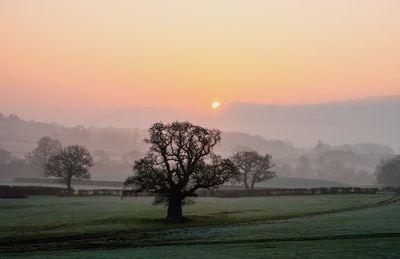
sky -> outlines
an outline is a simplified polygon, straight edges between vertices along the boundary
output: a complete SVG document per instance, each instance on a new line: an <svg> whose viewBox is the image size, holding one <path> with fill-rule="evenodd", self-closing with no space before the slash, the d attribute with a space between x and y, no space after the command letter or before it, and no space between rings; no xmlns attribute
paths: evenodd
<svg viewBox="0 0 400 259"><path fill-rule="evenodd" d="M210 111L212 101L218 100L222 103L239 102L291 105L353 99L369 96L400 94L400 0L282 0L278 1L256 0L188 0L184 1L162 0L130 1L118 0L0 0L0 113L17 113L33 117L49 113L76 114L83 110L96 109L117 109L129 107L175 107L183 110Z"/></svg>

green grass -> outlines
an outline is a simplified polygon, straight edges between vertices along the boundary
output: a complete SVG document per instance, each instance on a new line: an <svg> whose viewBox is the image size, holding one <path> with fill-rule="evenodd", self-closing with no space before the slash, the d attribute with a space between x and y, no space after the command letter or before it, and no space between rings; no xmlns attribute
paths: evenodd
<svg viewBox="0 0 400 259"><path fill-rule="evenodd" d="M200 198L195 205L185 207L184 212L192 221L183 225L169 224L162 222L165 212L163 207L151 206L151 198L134 198L122 200L115 197L75 197L71 198L51 197L35 197L17 200L0 200L0 241L23 240L28 243L35 239L51 240L61 236L70 236L72 239L45 246L32 245L33 252L14 255L42 258L47 256L65 258L77 257L84 258L170 257L189 258L201 257L222 258L230 257L235 258L250 257L254 258L277 257L365 257L392 257L400 252L400 205L395 203L384 206L376 206L379 202L390 198L385 195L321 195L317 196L294 196L243 198ZM91 233L95 234L87 240L80 240ZM83 246L86 250L76 250ZM17 245L17 249L26 249ZM97 250L101 246L106 250Z"/></svg>
<svg viewBox="0 0 400 259"><path fill-rule="evenodd" d="M276 177L263 182L261 182L256 184L256 187L273 188L309 188L330 187L350 187L351 185L345 183L334 181L318 179L301 178L289 177Z"/></svg>
<svg viewBox="0 0 400 259"><path fill-rule="evenodd" d="M165 208L161 206L152 206L152 198L145 197L124 199L116 197L44 197L36 196L28 199L0 200L0 238L5 237L56 234L70 234L101 231L152 228L164 227L165 225L161 220L165 215ZM302 214L341 208L346 208L376 202L386 198L386 196L376 195L320 195L318 196L300 196L296 197L290 196L239 198L199 198L194 205L184 207L184 213L193 221L185 225L208 224L217 224L266 220L270 218L293 216Z"/></svg>
<svg viewBox="0 0 400 259"><path fill-rule="evenodd" d="M6 255L10 258L29 258L33 259L50 258L141 258L243 258L361 258L398 258L400 250L399 246L400 242L400 238L393 238L389 239L379 238L370 238L366 240L336 240L333 242L329 240L311 241L275 242L268 243L246 244L206 245L182 246L158 246L148 248L102 250L94 250L86 251L74 250L66 252L53 252L49 253L37 252L26 255Z"/></svg>

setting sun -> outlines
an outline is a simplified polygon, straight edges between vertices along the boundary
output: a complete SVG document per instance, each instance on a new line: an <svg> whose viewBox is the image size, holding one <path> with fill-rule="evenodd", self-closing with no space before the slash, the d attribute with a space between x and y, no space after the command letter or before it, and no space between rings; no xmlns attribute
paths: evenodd
<svg viewBox="0 0 400 259"><path fill-rule="evenodd" d="M212 104L212 109L216 109L220 108L221 104L219 101L214 101Z"/></svg>

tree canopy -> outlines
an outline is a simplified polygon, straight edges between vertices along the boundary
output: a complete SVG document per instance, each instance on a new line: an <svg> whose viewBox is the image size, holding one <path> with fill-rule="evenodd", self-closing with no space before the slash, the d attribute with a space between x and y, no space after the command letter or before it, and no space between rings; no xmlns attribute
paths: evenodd
<svg viewBox="0 0 400 259"><path fill-rule="evenodd" d="M167 220L172 221L180 221L184 220L182 213L182 205L190 201L190 197L196 197L196 190L203 188L208 189L216 187L225 183L233 178L238 177L239 173L236 167L230 159L223 159L219 156L214 154L213 149L221 141L221 131L214 129L209 129L186 122L174 122L169 124L159 123L154 124L149 130L149 137L144 141L150 145L149 151L145 157L136 161L133 167L134 175L128 178L125 182L125 186L131 188L131 193L148 192L155 195L155 204L167 204L168 208Z"/></svg>
<svg viewBox="0 0 400 259"><path fill-rule="evenodd" d="M255 151L243 151L235 153L232 157L232 160L239 169L241 174L240 182L243 182L246 189L249 190L254 189L255 183L264 181L268 179L272 178L276 176L274 172L270 170L274 165L272 162L272 156L268 154L262 156Z"/></svg>

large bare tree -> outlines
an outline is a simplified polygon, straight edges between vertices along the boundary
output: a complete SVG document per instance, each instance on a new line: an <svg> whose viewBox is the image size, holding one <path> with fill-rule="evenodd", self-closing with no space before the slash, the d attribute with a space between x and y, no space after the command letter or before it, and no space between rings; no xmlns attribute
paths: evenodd
<svg viewBox="0 0 400 259"><path fill-rule="evenodd" d="M264 156L259 155L256 151L242 151L236 153L232 156L232 160L239 169L241 174L240 181L244 183L246 190L252 190L257 182L261 182L276 176L274 172L270 170L274 165L271 160L272 160L272 156L268 154Z"/></svg>
<svg viewBox="0 0 400 259"><path fill-rule="evenodd" d="M223 159L213 153L213 148L221 141L221 131L214 129L209 129L194 125L188 122L174 122L170 124L156 123L149 129L149 137L144 141L150 145L149 151L145 157L135 162L133 167L134 175L128 178L125 182L125 186L131 188L130 193L148 192L156 195L154 204L166 204L168 207L167 220L177 222L186 220L182 214L182 205L190 201L190 197L196 197L196 190L202 188L209 189L221 185L238 176L239 172L231 160L227 159Z"/></svg>

